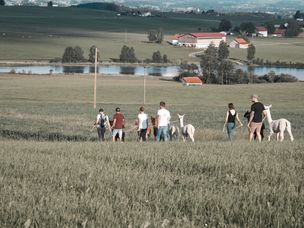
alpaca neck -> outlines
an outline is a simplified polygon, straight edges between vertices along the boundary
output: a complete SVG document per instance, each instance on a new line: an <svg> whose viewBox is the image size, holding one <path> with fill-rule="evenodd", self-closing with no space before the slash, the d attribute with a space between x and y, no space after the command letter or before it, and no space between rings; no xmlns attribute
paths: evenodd
<svg viewBox="0 0 304 228"><path fill-rule="evenodd" d="M184 127L183 120L184 119L180 119L180 127L183 128Z"/></svg>
<svg viewBox="0 0 304 228"><path fill-rule="evenodd" d="M267 114L267 120L269 124L273 122L273 121L270 111L268 111Z"/></svg>

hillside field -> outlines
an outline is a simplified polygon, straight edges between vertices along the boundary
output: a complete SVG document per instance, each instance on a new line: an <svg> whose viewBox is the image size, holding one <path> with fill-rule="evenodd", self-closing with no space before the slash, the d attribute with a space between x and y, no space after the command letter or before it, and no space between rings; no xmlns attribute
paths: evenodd
<svg viewBox="0 0 304 228"><path fill-rule="evenodd" d="M101 60L108 61L112 58L118 58L123 45L131 46L135 48L136 56L141 60L152 57L152 53L159 50L162 54L166 54L170 60L177 64L184 60L195 62L200 61L189 57L190 53L198 51L197 49L179 48L171 46L165 42L161 45L147 43L147 35L148 31L162 29L165 35L165 40L169 41L174 34L191 32L208 31L213 27L217 27L222 17L201 15L181 14L165 13L158 17L145 17L123 16L118 17L115 12L72 8L49 8L27 7L0 7L0 60L29 60L48 61L53 58L62 56L65 48L69 46L79 46L84 50L86 59L88 57L89 49L92 45L96 45L101 51ZM264 60L294 62L303 62L303 55L304 51L303 38L286 39L288 38L276 39L273 38L263 39L258 38L253 41L257 48L256 57L263 58ZM247 17L243 16L231 16L226 18L230 20L234 26L238 25L243 22L251 21L258 25L272 18ZM231 57L243 60L246 60L246 50L230 49ZM235 37L228 37L228 44L233 38Z"/></svg>
<svg viewBox="0 0 304 228"><path fill-rule="evenodd" d="M157 143L152 140L146 143L136 142L136 133L131 130L139 107L143 102L143 77L98 77L97 97L98 107L104 107L106 113L112 116L115 108L119 106L127 119L126 130L128 130L125 144L105 142L102 146L96 141L97 133L91 130L97 111L92 108L93 90L93 75L45 76L13 75L0 75L0 81L0 227L192 227L302 227L304 223L303 217L304 199L303 181L304 175L303 163L304 135L303 108L304 92L302 83L222 86L216 85L205 85L201 87L185 87L176 82L159 80L151 77L147 78L147 99L146 110L149 115L155 115L159 101L164 100L171 112L173 121L177 121L177 113L185 114L185 122L193 124L196 128L196 143L184 142ZM229 142L222 129L227 103L234 102L241 116L250 106L249 96L253 93L259 94L264 104L272 104L272 114L274 119L284 117L291 121L295 142L291 143L286 134L286 140L281 143L274 142L248 143L246 138L248 133L245 128L235 129L234 142ZM106 140L110 140L109 133Z"/></svg>

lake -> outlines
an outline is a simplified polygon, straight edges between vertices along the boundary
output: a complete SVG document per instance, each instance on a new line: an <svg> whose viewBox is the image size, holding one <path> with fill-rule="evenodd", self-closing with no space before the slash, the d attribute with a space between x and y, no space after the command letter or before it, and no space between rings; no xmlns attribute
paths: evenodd
<svg viewBox="0 0 304 228"><path fill-rule="evenodd" d="M154 76L173 77L179 75L179 66L134 66L112 65L99 65L98 68L98 74L115 75L131 75L140 76L147 75ZM76 73L83 74L94 73L94 66L87 65L85 66L72 66L54 65L50 65L32 66L27 65L23 66L0 66L0 73L8 73L14 71L15 73L34 74L69 74Z"/></svg>
<svg viewBox="0 0 304 228"><path fill-rule="evenodd" d="M180 66L136 66L114 65L99 65L98 68L98 73L108 75L131 75L140 76L147 75L154 76L173 77L179 75L180 70ZM0 66L0 73L8 73L13 71L17 73L32 74L69 74L76 73L83 74L94 73L94 66L90 65L82 66L74 66L52 65L30 66L28 65L20 66ZM277 74L288 74L292 75L296 77L300 80L304 80L304 69L289 68L267 67L254 67L254 74L261 76L273 71ZM241 69L247 70L247 66L236 66Z"/></svg>
<svg viewBox="0 0 304 228"><path fill-rule="evenodd" d="M260 76L267 74L272 71L276 73L275 74L279 75L282 74L287 74L292 75L296 77L300 80L303 80L304 82L304 69L288 68L272 67L268 67L262 66L260 67L255 67L254 70L254 74ZM242 67L237 67L243 70L248 70L248 66L240 66Z"/></svg>

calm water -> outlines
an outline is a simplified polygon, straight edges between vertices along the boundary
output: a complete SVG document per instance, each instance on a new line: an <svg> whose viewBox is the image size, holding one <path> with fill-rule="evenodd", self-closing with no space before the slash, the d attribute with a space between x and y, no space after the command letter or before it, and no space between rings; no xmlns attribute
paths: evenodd
<svg viewBox="0 0 304 228"><path fill-rule="evenodd" d="M300 80L304 80L304 69L288 68L270 67L255 67L254 70L254 74L261 76L267 74L272 71L276 73L275 74L279 75L280 74L287 74L292 75L296 77ZM244 70L248 70L248 67L246 66L244 66L240 68Z"/></svg>
<svg viewBox="0 0 304 228"><path fill-rule="evenodd" d="M115 75L133 75L140 76L147 75L156 76L173 77L178 75L180 70L179 66L146 66L148 67L140 66L132 66L110 65L103 65L98 67L98 71L100 74ZM81 74L94 73L94 67L90 66L59 66L48 65L44 66L12 66L6 67L0 66L0 73L10 73L13 69L16 73L43 74L60 74L79 73ZM273 71L277 74L288 74L292 75L296 77L300 80L304 80L304 69L287 68L265 67L255 67L254 70L254 74L261 76ZM237 67L247 71L247 66L237 66Z"/></svg>
<svg viewBox="0 0 304 228"><path fill-rule="evenodd" d="M100 74L115 75L120 75L118 74L127 75L133 75L140 76L147 75L156 76L173 77L179 75L179 66L146 66L148 67L140 66L131 66L109 65L103 65L98 67L98 71ZM94 73L94 66L45 66L18 66L0 67L0 73L8 73L14 70L16 73L43 74L60 74L79 73L81 74Z"/></svg>

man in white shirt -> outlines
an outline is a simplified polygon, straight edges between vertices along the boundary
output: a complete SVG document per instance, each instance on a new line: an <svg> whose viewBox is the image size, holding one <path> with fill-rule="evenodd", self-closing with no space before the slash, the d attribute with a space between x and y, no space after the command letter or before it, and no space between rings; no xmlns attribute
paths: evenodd
<svg viewBox="0 0 304 228"><path fill-rule="evenodd" d="M137 118L138 126L139 140L142 141L146 141L147 130L148 126L148 116L145 112L144 114L144 107L140 107L138 116Z"/></svg>
<svg viewBox="0 0 304 228"><path fill-rule="evenodd" d="M161 101L160 104L160 108L157 113L157 124L158 128L157 141L159 142L161 138L162 135L163 137L165 142L169 141L168 140L168 126L170 122L171 117L170 113L165 107L165 102Z"/></svg>

